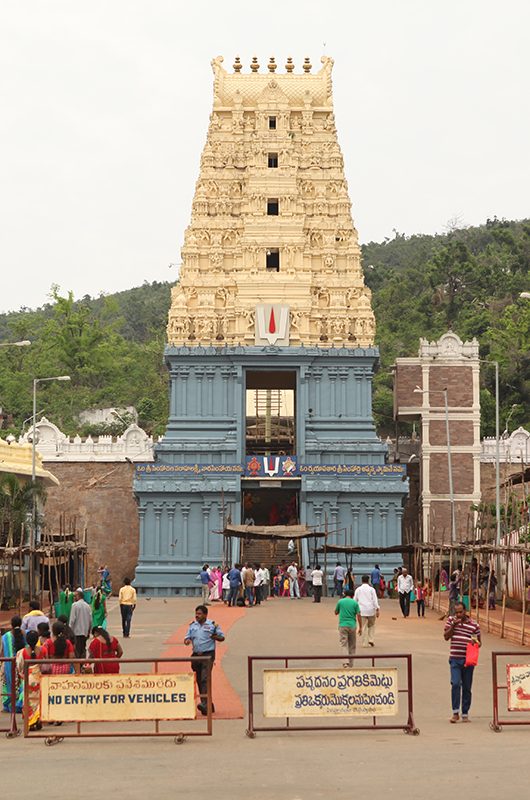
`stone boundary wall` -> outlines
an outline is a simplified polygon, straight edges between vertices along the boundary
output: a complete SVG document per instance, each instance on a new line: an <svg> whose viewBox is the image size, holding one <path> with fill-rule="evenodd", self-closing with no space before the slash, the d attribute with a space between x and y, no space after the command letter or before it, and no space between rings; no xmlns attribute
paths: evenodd
<svg viewBox="0 0 530 800"><path fill-rule="evenodd" d="M114 594L119 590L123 577L127 576L133 579L138 561L139 527L137 508L132 489L134 465L126 462L54 462L44 462L46 467L59 479L60 485L48 489L45 510L46 523L50 530L59 530L59 515L64 512L68 516L75 517L77 529L87 528L88 558L88 573L85 581L88 585L97 580L97 570L100 564L107 564L110 569Z"/></svg>

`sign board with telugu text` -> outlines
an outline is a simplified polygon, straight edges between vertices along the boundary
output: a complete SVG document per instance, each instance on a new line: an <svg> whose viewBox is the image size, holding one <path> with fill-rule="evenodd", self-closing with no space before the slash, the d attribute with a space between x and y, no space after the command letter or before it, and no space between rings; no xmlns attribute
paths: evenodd
<svg viewBox="0 0 530 800"><path fill-rule="evenodd" d="M376 716L393 716L398 714L398 672L396 668L382 669L371 668L367 669L303 669L263 670L264 717L278 717L351 716L355 717Z"/></svg>
<svg viewBox="0 0 530 800"><path fill-rule="evenodd" d="M507 664L508 708L509 711L530 711L530 664Z"/></svg>
<svg viewBox="0 0 530 800"><path fill-rule="evenodd" d="M43 675L41 679L41 717L44 722L69 722L161 720L194 719L196 715L194 696L194 673L178 674L151 674Z"/></svg>

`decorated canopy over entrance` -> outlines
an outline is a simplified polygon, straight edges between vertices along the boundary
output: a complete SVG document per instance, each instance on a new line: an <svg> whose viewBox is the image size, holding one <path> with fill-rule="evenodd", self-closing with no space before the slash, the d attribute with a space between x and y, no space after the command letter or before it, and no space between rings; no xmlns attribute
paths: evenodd
<svg viewBox="0 0 530 800"><path fill-rule="evenodd" d="M294 525L288 526L284 525L272 526L240 525L226 525L223 531L217 531L223 535L233 537L246 539L279 540L293 540L309 538L317 538L326 537L326 533L322 531L317 531L305 525Z"/></svg>

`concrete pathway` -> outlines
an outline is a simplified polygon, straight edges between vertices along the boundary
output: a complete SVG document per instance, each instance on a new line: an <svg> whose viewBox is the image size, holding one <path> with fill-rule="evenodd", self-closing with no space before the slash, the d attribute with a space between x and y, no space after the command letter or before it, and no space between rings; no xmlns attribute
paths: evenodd
<svg viewBox="0 0 530 800"><path fill-rule="evenodd" d="M491 732L491 650L514 650L529 652L486 634L475 678L471 724L449 725L450 697L447 643L443 641L439 612L427 612L426 619L400 617L397 601L384 600L376 634L376 647L369 653L408 652L413 653L415 720L421 732L416 738L397 731L261 733L252 741L245 736L246 719L220 720L214 723L214 737L187 741L180 747L165 739L133 739L67 740L53 748L45 747L42 740L0 740L2 759L2 782L6 795L21 789L36 775L40 786L57 787L48 797L59 797L59 786L78 800L109 792L124 794L129 800L213 795L216 799L280 797L285 800L352 797L359 793L412 798L423 795L442 800L452 793L482 800L502 797L508 790L511 795L525 797L529 781L526 754L530 741L530 728L507 729L498 734ZM243 612L229 629L223 661L224 672L246 708L247 655L296 654L332 655L339 653L334 601L326 598L320 606L308 600L277 599ZM189 599L141 599L134 615L131 638L123 642L126 656L162 655L175 641L175 632L192 619L196 601ZM109 629L119 634L119 610L111 607Z"/></svg>

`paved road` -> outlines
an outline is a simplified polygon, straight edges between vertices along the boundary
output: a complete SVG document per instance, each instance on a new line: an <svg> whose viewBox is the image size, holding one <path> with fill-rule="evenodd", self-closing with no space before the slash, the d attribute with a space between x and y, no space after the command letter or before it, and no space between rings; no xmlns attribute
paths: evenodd
<svg viewBox="0 0 530 800"><path fill-rule="evenodd" d="M490 731L491 708L490 657L491 649L519 649L486 635L480 665L476 670L471 724L450 725L448 650L437 613L428 612L425 620L401 618L396 601L384 601L373 652L413 652L415 691L415 717L422 734L414 738L399 732L303 732L287 734L260 733L253 741L245 737L246 720L222 720L215 723L213 739L188 740L181 747L166 739L68 740L50 749L42 741L0 740L2 759L2 784L6 793L35 785L47 787L46 796L53 800L66 794L81 800L120 791L128 800L183 797L248 798L279 797L286 800L350 797L362 792L372 795L413 798L422 795L441 800L454 793L482 800L502 797L507 789L512 796L527 796L529 777L526 755L530 741L530 728L508 729L498 735ZM333 600L324 600L319 607L307 600L280 599L249 610L232 628L223 668L246 706L246 656L277 653L325 655L339 653ZM130 657L160 654L172 632L192 616L195 603L192 599L141 600L133 621L132 638L124 642L125 653ZM118 627L118 609L111 609L111 630Z"/></svg>

